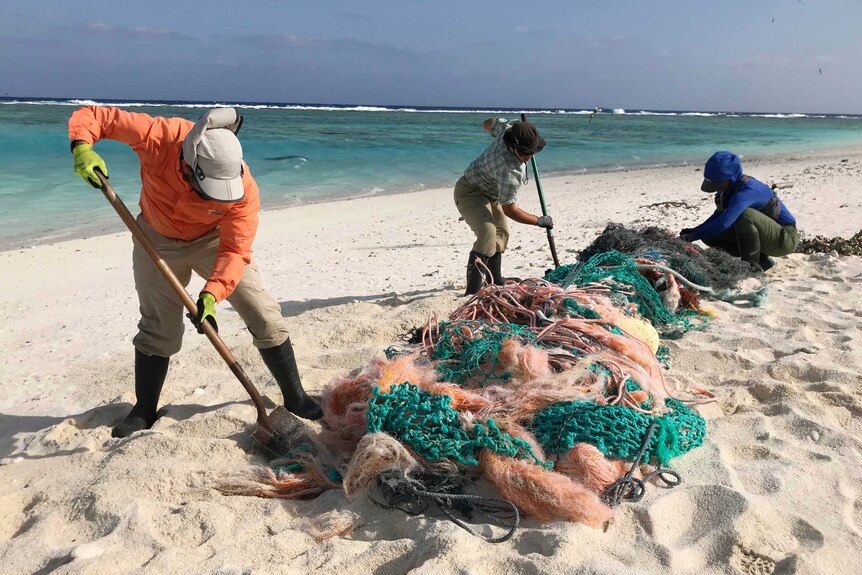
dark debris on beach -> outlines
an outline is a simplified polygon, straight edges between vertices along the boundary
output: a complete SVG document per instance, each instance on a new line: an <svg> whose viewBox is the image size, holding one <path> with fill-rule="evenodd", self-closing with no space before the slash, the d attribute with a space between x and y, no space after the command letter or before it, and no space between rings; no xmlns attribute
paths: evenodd
<svg viewBox="0 0 862 575"><path fill-rule="evenodd" d="M825 236L816 236L811 239L803 238L797 248L797 253L803 253L807 254L816 253L826 253L834 251L843 256L851 255L862 256L862 229L849 239L845 239L841 237L829 238Z"/></svg>

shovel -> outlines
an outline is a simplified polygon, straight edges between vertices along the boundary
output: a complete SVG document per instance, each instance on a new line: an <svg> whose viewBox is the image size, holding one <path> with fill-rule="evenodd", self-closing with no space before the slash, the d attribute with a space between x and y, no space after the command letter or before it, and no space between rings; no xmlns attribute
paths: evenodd
<svg viewBox="0 0 862 575"><path fill-rule="evenodd" d="M282 406L277 407L268 416L260 394L224 342L209 322L203 321L202 328L204 333L227 364L251 398L257 411L257 427L252 437L262 448L276 458L284 457L294 448L306 440L307 429L301 421ZM193 314L197 314L197 305L179 281L167 263L138 225L135 219L104 176L96 171L102 185L101 189L109 202L150 257L155 265L174 290L188 311Z"/></svg>

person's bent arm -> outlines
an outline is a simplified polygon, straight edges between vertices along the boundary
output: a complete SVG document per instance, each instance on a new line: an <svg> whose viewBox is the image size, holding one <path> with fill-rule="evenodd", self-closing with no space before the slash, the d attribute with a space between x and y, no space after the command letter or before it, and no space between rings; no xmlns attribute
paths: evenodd
<svg viewBox="0 0 862 575"><path fill-rule="evenodd" d="M502 209L505 215L511 219L519 223L529 225L538 225L538 217L520 208L514 203L506 205L502 205Z"/></svg>
<svg viewBox="0 0 862 575"><path fill-rule="evenodd" d="M502 135L511 125L505 118L488 118L483 123L483 128L486 132L490 133L492 137L496 138Z"/></svg>
<svg viewBox="0 0 862 575"><path fill-rule="evenodd" d="M691 241L715 236L725 231L731 227L742 214L744 210L752 205L749 195L737 193L731 198L729 203L725 210L716 213L701 225L697 227L688 235Z"/></svg>
<svg viewBox="0 0 862 575"><path fill-rule="evenodd" d="M215 263L202 291L212 293L218 303L230 296L242 278L245 266L251 262L252 245L257 231L260 205L257 185L251 176L246 165L243 180L245 187L245 197L238 206L219 222L220 241Z"/></svg>
<svg viewBox="0 0 862 575"><path fill-rule="evenodd" d="M146 114L129 112L115 107L99 106L86 106L77 109L70 117L68 128L68 136L74 147L81 144L93 145L103 139L115 140L127 144L140 153L147 146L156 145L156 139L152 133L153 124L158 120Z"/></svg>

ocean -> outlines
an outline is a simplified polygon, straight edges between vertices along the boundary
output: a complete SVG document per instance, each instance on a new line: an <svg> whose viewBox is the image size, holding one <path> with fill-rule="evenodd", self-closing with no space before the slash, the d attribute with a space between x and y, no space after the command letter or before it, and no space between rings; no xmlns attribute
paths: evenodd
<svg viewBox="0 0 862 575"><path fill-rule="evenodd" d="M537 159L541 176L571 173L678 164L702 164L715 150L728 149L740 154L761 156L858 145L862 142L862 116L629 110L605 110L591 117L593 110L534 110L306 105L269 103L146 102L0 98L0 249L11 249L64 239L117 231L125 229L100 192L84 184L73 172L66 122L76 106L100 103L154 115L179 116L195 121L207 107L227 104L239 108L245 119L240 135L246 160L261 189L263 209L343 198L453 186L458 177L490 141L481 124L488 117L518 118L524 110L548 143ZM107 164L113 185L135 214L140 187L138 157L124 144L103 140L96 148Z"/></svg>

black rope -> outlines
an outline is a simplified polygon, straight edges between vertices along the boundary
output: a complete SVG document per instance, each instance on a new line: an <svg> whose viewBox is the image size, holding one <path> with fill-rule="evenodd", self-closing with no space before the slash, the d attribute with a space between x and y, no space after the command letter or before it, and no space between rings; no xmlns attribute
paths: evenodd
<svg viewBox="0 0 862 575"><path fill-rule="evenodd" d="M626 475L614 482L605 492L602 498L610 507L617 507L622 501L637 502L643 498L646 490L645 484L654 477L663 482L667 488L671 488L679 485L682 481L681 477L671 469L660 466L640 479L633 477L634 472L639 466L648 447L654 431L659 424L653 420L647 430L645 437L638 453Z"/></svg>
<svg viewBox="0 0 862 575"><path fill-rule="evenodd" d="M409 515L415 516L426 512L432 503L451 521L473 535L478 536L491 543L505 542L513 536L519 525L520 518L518 510L513 503L507 500L463 493L464 489L471 483L468 477L423 470L416 472L413 477L409 476L402 470L395 469L382 472L377 478L377 486L381 493L383 501L378 500L369 493L369 497L374 504L386 509L398 509ZM470 520L479 516L486 519L482 522L508 528L507 532L499 537L488 537L474 530L468 522L455 515L456 512Z"/></svg>
<svg viewBox="0 0 862 575"><path fill-rule="evenodd" d="M407 350L401 349L394 346L390 346L383 351L387 359L392 360L398 357L404 356L410 354L411 352Z"/></svg>

